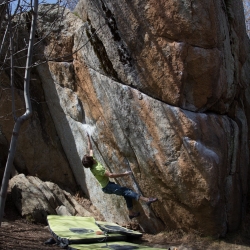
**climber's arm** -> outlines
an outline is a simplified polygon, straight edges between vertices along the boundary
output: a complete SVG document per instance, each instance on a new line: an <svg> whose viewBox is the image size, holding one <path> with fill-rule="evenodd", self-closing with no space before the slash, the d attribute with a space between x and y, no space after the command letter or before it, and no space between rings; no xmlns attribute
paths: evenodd
<svg viewBox="0 0 250 250"><path fill-rule="evenodd" d="M126 176L132 174L132 172L131 171L127 171L123 173L117 174L119 173L110 173L109 171L105 171L104 175L110 178L114 178Z"/></svg>
<svg viewBox="0 0 250 250"><path fill-rule="evenodd" d="M88 142L88 148L89 156L93 156L93 150L92 145L89 134L87 134Z"/></svg>

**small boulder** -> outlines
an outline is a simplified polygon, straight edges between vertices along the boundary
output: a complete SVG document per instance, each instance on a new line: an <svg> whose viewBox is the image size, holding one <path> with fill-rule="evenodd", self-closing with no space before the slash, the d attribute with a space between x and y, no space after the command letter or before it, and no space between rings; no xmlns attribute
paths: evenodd
<svg viewBox="0 0 250 250"><path fill-rule="evenodd" d="M80 204L77 201L70 193L63 190L57 185L51 182L44 182L38 178L33 176L27 176L27 178L24 174L20 174L10 179L10 185L11 195L15 205L22 216L29 220L33 222L46 223L47 221L47 215L53 214L64 215L92 216L94 215L90 212Z"/></svg>

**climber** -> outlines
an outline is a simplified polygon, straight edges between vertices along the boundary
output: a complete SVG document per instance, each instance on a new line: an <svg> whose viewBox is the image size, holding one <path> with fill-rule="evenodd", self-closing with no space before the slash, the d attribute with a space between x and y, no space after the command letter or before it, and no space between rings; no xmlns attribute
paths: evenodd
<svg viewBox="0 0 250 250"><path fill-rule="evenodd" d="M157 201L157 198L148 198L138 194L134 192L130 189L126 187L122 187L119 185L115 183L110 181L109 178L113 178L127 176L132 174L132 172L131 171L127 171L123 173L117 174L119 173L111 173L105 169L102 165L93 158L93 150L91 141L89 136L87 133L88 143L88 149L89 153L83 156L82 163L85 168L90 168L91 171L100 184L104 193L111 194L115 194L121 196L123 196L126 202L129 213L129 218L132 219L139 216L141 212L134 212L133 209L133 204L132 199L145 201L147 205L149 205L154 202Z"/></svg>

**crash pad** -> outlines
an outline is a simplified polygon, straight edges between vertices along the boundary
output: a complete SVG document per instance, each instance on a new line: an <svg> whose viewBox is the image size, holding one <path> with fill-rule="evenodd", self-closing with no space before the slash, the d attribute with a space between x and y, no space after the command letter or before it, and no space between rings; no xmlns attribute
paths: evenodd
<svg viewBox="0 0 250 250"><path fill-rule="evenodd" d="M68 246L68 250L84 250L88 249L103 250L107 249L114 250L137 250L135 249L144 250L158 250L162 248L154 248L136 244L128 242L120 241L118 242L112 242L88 244L73 244Z"/></svg>
<svg viewBox="0 0 250 250"><path fill-rule="evenodd" d="M106 241L115 241L126 240L126 235L116 234L108 235L110 234L105 234L100 229L95 223L95 219L92 217L67 216L53 215L47 215L47 219L50 231L53 236L61 245L66 246L70 244L75 244L88 243Z"/></svg>
<svg viewBox="0 0 250 250"><path fill-rule="evenodd" d="M142 237L142 233L141 233L137 231L131 230L121 226L115 223L109 222L99 221L95 221L96 224L101 230L110 234L117 233L129 236L136 237Z"/></svg>

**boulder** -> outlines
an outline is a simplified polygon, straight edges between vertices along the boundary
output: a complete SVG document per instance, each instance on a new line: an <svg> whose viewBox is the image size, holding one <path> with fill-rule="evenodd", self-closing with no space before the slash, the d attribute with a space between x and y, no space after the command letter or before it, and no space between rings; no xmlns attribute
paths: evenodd
<svg viewBox="0 0 250 250"><path fill-rule="evenodd" d="M67 216L71 216L72 215L65 206L61 205L62 206L58 206L56 209L56 211L58 215Z"/></svg>
<svg viewBox="0 0 250 250"><path fill-rule="evenodd" d="M20 214L28 220L41 223L46 223L47 219L47 215L54 214L62 215L83 216L96 216L90 211L89 211L76 201L74 197L68 192L59 188L56 184L49 182L42 182L39 178L30 176L25 176L24 174L20 174L10 179L10 187L12 199Z"/></svg>
<svg viewBox="0 0 250 250"><path fill-rule="evenodd" d="M142 215L139 221L141 228L148 232L158 232L164 228L171 229L175 228L192 229L208 235L222 235L239 227L242 216L241 212L246 200L249 155L248 150L249 105L245 95L249 89L249 74L247 70L249 63L249 46L244 23L243 4L237 0L223 3L211 1L188 2L178 1L156 1L152 0L131 2L123 1L79 1L75 10L81 19L68 12L63 22L61 32L75 38L73 46L63 50L72 51L73 77L67 77L62 80L62 71L67 73L68 65L53 59L47 52L52 50L55 39L46 40L45 54L51 62L38 68L47 100L57 100L55 105L48 105L58 133L78 182L107 220L114 220L122 224L128 220L123 200L115 196L103 194L100 188L88 169L83 169L80 161L86 150L86 132L91 132L96 159L112 172L120 172L132 169L133 177L116 180L122 185L128 186L144 196L157 196L160 201L149 208L142 203L136 205ZM63 46L67 47L69 43L65 42Z"/></svg>
<svg viewBox="0 0 250 250"><path fill-rule="evenodd" d="M20 214L28 220L42 223L46 223L47 215L50 214L56 214L55 209L50 204L40 188L31 183L28 179L23 173L14 177L10 181L10 186L12 199L14 203Z"/></svg>

